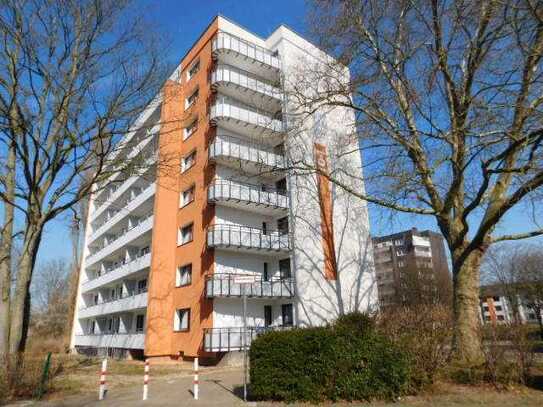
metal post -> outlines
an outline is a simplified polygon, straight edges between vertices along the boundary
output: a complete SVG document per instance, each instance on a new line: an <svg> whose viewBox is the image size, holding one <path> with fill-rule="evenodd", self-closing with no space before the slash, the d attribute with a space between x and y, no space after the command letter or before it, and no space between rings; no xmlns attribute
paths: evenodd
<svg viewBox="0 0 543 407"><path fill-rule="evenodd" d="M194 399L197 400L199 399L199 377L198 372L199 364L198 357L194 357L194 379L193 384L194 388L193 389Z"/></svg>
<svg viewBox="0 0 543 407"><path fill-rule="evenodd" d="M246 334L247 332L247 312L246 314L247 309L246 284L242 284L243 302L243 325L242 342L242 346L244 354L243 360L244 368L244 401L247 402L247 342Z"/></svg>
<svg viewBox="0 0 543 407"><path fill-rule="evenodd" d="M103 400L105 396L106 392L106 382L107 362L107 354L106 352L106 357L102 362L100 379L99 394L99 400ZM107 348L106 351L107 353Z"/></svg>
<svg viewBox="0 0 543 407"><path fill-rule="evenodd" d="M146 358L145 362L144 371L144 379L143 396L142 400L147 400L148 396L148 391L149 371L149 362Z"/></svg>

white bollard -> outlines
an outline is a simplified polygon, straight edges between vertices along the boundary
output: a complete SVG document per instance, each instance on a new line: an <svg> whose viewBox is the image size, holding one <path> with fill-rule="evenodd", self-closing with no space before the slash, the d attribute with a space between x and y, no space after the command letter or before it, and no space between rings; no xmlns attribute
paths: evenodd
<svg viewBox="0 0 543 407"><path fill-rule="evenodd" d="M105 396L106 390L106 382L107 362L107 358L105 358L102 362L100 377L99 396L99 400L103 400Z"/></svg>
<svg viewBox="0 0 543 407"><path fill-rule="evenodd" d="M148 396L148 391L149 371L149 363L147 359L145 361L144 373L144 377L143 396L143 400L147 400Z"/></svg>
<svg viewBox="0 0 543 407"><path fill-rule="evenodd" d="M199 366L198 361L198 357L194 357L194 379L193 383L194 387L193 389L194 399L197 400L199 399L199 383L198 368Z"/></svg>

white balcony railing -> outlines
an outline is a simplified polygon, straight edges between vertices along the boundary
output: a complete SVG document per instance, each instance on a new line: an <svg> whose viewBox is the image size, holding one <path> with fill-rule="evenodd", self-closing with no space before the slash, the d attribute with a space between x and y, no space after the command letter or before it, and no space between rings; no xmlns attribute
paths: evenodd
<svg viewBox="0 0 543 407"><path fill-rule="evenodd" d="M270 251L289 251L290 249L288 234L283 234L276 232L269 232L265 233L259 229L236 225L218 224L208 228L207 235L207 245L211 247L215 247L247 249Z"/></svg>
<svg viewBox="0 0 543 407"><path fill-rule="evenodd" d="M257 297L262 298L267 297L274 298L290 298L294 296L294 280L291 278L264 280L261 278L256 278L254 283L250 284L245 284L245 292L248 297ZM225 273L216 273L206 276L206 295L208 298L219 297L241 297L243 293L242 285L236 282L236 275Z"/></svg>
<svg viewBox="0 0 543 407"><path fill-rule="evenodd" d="M105 245L96 252L86 257L86 266L89 267L93 265L107 256L126 245L133 240L152 229L153 223L153 213L141 218L138 223L129 229L124 230L123 232L107 242Z"/></svg>
<svg viewBox="0 0 543 407"><path fill-rule="evenodd" d="M111 334L83 334L75 336L75 345L84 347L107 348L136 349L144 349L145 337L145 333L115 333Z"/></svg>
<svg viewBox="0 0 543 407"><path fill-rule="evenodd" d="M147 307L147 292L146 291L131 293L125 297L108 300L104 302L84 308L80 309L78 313L78 318L82 319L85 318L89 318L104 315L130 311L131 310L141 309Z"/></svg>
<svg viewBox="0 0 543 407"><path fill-rule="evenodd" d="M270 331L279 330L292 329L294 326L270 326L268 327L247 327L244 331L244 328L240 327L214 328L209 328L204 330L204 350L208 352L226 352L238 350L242 350L244 344L248 349L253 339L260 335Z"/></svg>
<svg viewBox="0 0 543 407"><path fill-rule="evenodd" d="M232 84L235 86L275 99L280 102L282 99L282 93L280 89L259 79L255 76L248 72L228 65L218 65L211 75L211 83L216 85L221 83Z"/></svg>
<svg viewBox="0 0 543 407"><path fill-rule="evenodd" d="M97 277L85 281L82 285L82 291L83 293L91 291L99 287L116 281L124 278L143 269L150 267L151 261L151 253L147 253L129 262L107 268Z"/></svg>
<svg viewBox="0 0 543 407"><path fill-rule="evenodd" d="M255 164L259 167L266 167L270 169L280 169L285 168L285 161L284 156L263 150L258 146L250 144L240 139L232 137L219 135L221 136L217 136L209 148L209 157L212 159L216 159L222 157L232 160L239 160Z"/></svg>
<svg viewBox="0 0 543 407"><path fill-rule="evenodd" d="M212 39L212 51L215 53L223 51L228 52L233 52L260 64L275 70L280 70L281 66L279 58L270 51L253 43L225 32L220 32Z"/></svg>
<svg viewBox="0 0 543 407"><path fill-rule="evenodd" d="M281 191L274 189L270 189L262 190L262 187L225 180L217 180L210 184L208 191L208 199L210 202L231 201L239 202L245 204L249 203L258 206L263 206L282 209L288 209L288 198L285 191Z"/></svg>
<svg viewBox="0 0 543 407"><path fill-rule="evenodd" d="M283 125L281 120L275 119L265 112L243 104L230 98L221 96L217 98L216 102L211 106L210 115L210 121L215 122L222 120L232 120L244 123L266 131L269 131L275 133L283 133Z"/></svg>
<svg viewBox="0 0 543 407"><path fill-rule="evenodd" d="M155 194L156 188L156 184L152 183L141 190L135 195L129 198L124 202L123 209L120 210L114 215L100 224L96 229L89 237L89 243L94 241L106 231L130 214L135 209L148 199Z"/></svg>

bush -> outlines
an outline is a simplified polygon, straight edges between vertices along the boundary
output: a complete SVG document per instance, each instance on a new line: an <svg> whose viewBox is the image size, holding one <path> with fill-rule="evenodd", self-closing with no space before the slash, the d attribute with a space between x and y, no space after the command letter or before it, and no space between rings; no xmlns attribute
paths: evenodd
<svg viewBox="0 0 543 407"><path fill-rule="evenodd" d="M365 315L357 314L341 318L337 324L328 327L297 329L287 331L271 332L261 336L252 342L250 352L251 395L257 399L318 402L327 399L363 400L382 399L393 399L404 393L409 376L407 359L403 352L386 338L375 330L373 321Z"/></svg>
<svg viewBox="0 0 543 407"><path fill-rule="evenodd" d="M416 392L434 383L436 376L447 364L450 353L452 337L452 318L450 310L440 305L419 305L408 307L395 307L381 314L378 323L378 330L389 338L408 355L410 367L410 379L409 388L410 392Z"/></svg>

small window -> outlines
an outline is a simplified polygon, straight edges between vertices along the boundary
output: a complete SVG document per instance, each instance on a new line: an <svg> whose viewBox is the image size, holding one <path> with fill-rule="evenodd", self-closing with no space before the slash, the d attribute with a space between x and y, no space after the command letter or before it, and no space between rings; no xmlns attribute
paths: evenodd
<svg viewBox="0 0 543 407"><path fill-rule="evenodd" d="M185 140L189 138L198 128L198 120L197 118L187 126L184 130L183 140Z"/></svg>
<svg viewBox="0 0 543 407"><path fill-rule="evenodd" d="M196 151L194 151L182 158L182 169L181 167L182 172L184 172L191 168L195 164L196 158Z"/></svg>
<svg viewBox="0 0 543 407"><path fill-rule="evenodd" d="M185 109L187 109L191 107L197 100L199 95L199 88L196 88L192 94L186 98L185 105Z"/></svg>
<svg viewBox="0 0 543 407"><path fill-rule="evenodd" d="M181 266L177 268L176 279L176 286L179 287L183 286L190 285L192 280L192 264L186 264L188 265Z"/></svg>
<svg viewBox="0 0 543 407"><path fill-rule="evenodd" d="M142 332L144 331L145 319L145 315L144 315L141 314L136 316L136 332Z"/></svg>
<svg viewBox="0 0 543 407"><path fill-rule="evenodd" d="M189 81L195 74L199 72L200 68L200 60L197 60L197 61L193 63L187 72L187 81Z"/></svg>
<svg viewBox="0 0 543 407"><path fill-rule="evenodd" d="M143 280L138 281L137 285L137 289L138 293L142 293L147 291L147 279L143 279Z"/></svg>
<svg viewBox="0 0 543 407"><path fill-rule="evenodd" d="M195 197L195 187L193 184L192 186L181 193L180 200L180 207L183 207L194 201Z"/></svg>
<svg viewBox="0 0 543 407"><path fill-rule="evenodd" d="M182 245L191 242L193 239L193 224L190 224L179 229L178 238L178 245Z"/></svg>
<svg viewBox="0 0 543 407"><path fill-rule="evenodd" d="M177 331L188 331L190 328L190 309L186 308L188 309L180 309L176 310L174 318L174 330Z"/></svg>

